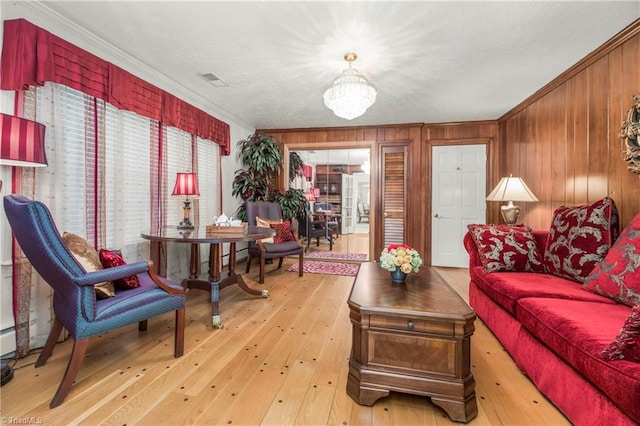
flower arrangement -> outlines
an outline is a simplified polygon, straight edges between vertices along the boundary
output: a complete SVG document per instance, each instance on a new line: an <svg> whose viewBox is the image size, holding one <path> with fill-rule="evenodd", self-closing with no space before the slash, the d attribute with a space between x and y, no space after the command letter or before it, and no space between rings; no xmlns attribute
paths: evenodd
<svg viewBox="0 0 640 426"><path fill-rule="evenodd" d="M418 272L419 268L422 264L422 259L418 252L410 246L405 244L390 244L385 247L380 256L380 266L384 269L392 272L399 268L403 273Z"/></svg>

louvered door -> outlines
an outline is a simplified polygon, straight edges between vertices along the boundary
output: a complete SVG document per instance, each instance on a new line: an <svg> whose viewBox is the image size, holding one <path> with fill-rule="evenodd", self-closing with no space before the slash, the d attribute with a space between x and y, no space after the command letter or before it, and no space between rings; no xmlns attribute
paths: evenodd
<svg viewBox="0 0 640 426"><path fill-rule="evenodd" d="M376 252L379 252L384 246L394 243L405 243L406 228L406 145L402 146L390 146L382 148L381 163L381 176L382 180L381 191L382 221L382 231L381 235L383 236L382 246L377 248Z"/></svg>

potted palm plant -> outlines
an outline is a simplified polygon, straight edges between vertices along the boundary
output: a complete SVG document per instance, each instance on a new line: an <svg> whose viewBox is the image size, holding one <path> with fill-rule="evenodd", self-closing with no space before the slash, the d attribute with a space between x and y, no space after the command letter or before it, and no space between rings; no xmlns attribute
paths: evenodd
<svg viewBox="0 0 640 426"><path fill-rule="evenodd" d="M246 221L246 201L267 201L271 187L271 177L280 171L282 166L282 155L275 138L263 134L255 133L243 140L239 141L237 145L239 149L238 156L245 169L236 170L232 185L232 195L240 197L243 201L236 213L237 218Z"/></svg>
<svg viewBox="0 0 640 426"><path fill-rule="evenodd" d="M293 221L293 219L302 219L310 207L303 190L290 188L286 190L273 191L270 196L270 201L278 203L281 207L282 215L285 220Z"/></svg>
<svg viewBox="0 0 640 426"><path fill-rule="evenodd" d="M272 136L256 133L238 142L238 156L244 168L236 171L232 185L232 195L240 197L243 202L237 211L235 216L239 219L246 221L246 203L250 201L271 201L280 204L284 219L298 218L301 211L305 212L309 205L303 191L294 189L289 189L285 191L277 191L272 182L272 177L282 170L282 155L276 139ZM289 175L301 174L303 162L299 156L293 160L295 172Z"/></svg>

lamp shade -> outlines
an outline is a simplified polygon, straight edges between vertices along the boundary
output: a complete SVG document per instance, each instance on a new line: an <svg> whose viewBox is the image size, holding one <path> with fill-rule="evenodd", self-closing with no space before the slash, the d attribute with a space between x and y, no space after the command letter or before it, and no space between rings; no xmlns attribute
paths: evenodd
<svg viewBox="0 0 640 426"><path fill-rule="evenodd" d="M503 177L498 184L486 198L487 201L511 201L534 202L540 201L537 198L521 178L509 176L511 177Z"/></svg>
<svg viewBox="0 0 640 426"><path fill-rule="evenodd" d="M312 179L313 171L311 166L307 165L303 165L302 168L302 173L304 177L305 177L307 181L311 181Z"/></svg>
<svg viewBox="0 0 640 426"><path fill-rule="evenodd" d="M187 172L178 172L174 189L173 188L172 196L200 196L197 182L197 178L195 173Z"/></svg>
<svg viewBox="0 0 640 426"><path fill-rule="evenodd" d="M42 167L47 166L47 162L44 142L45 136L45 126L37 122L5 114L0 114L0 164L12 166L33 167Z"/></svg>

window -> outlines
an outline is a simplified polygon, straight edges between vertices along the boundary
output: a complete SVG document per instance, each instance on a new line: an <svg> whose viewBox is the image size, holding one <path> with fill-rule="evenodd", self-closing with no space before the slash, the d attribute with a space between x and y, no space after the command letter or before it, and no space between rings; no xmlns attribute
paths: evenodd
<svg viewBox="0 0 640 426"><path fill-rule="evenodd" d="M202 224L211 223L220 210L220 146L212 141L201 139L177 128L161 126L158 122L132 112L121 110L108 103L56 83L46 83L44 87L32 88L25 93L24 103L25 115L46 125L46 146L49 168L37 169L34 184L34 196L48 205L60 230L72 232L84 237L97 248L120 249L128 262L149 259L148 241L141 238L139 233L150 228L152 222L164 225L178 225L183 217L183 201L171 196L177 172L192 171L197 173L201 196L196 205L192 205L191 218L193 222L199 218ZM170 256L168 276L179 280L186 274ZM159 192L160 202L152 208L154 190ZM161 181L160 187L151 183L155 178ZM154 221L152 214L162 218ZM162 143L158 140L162 131Z"/></svg>

